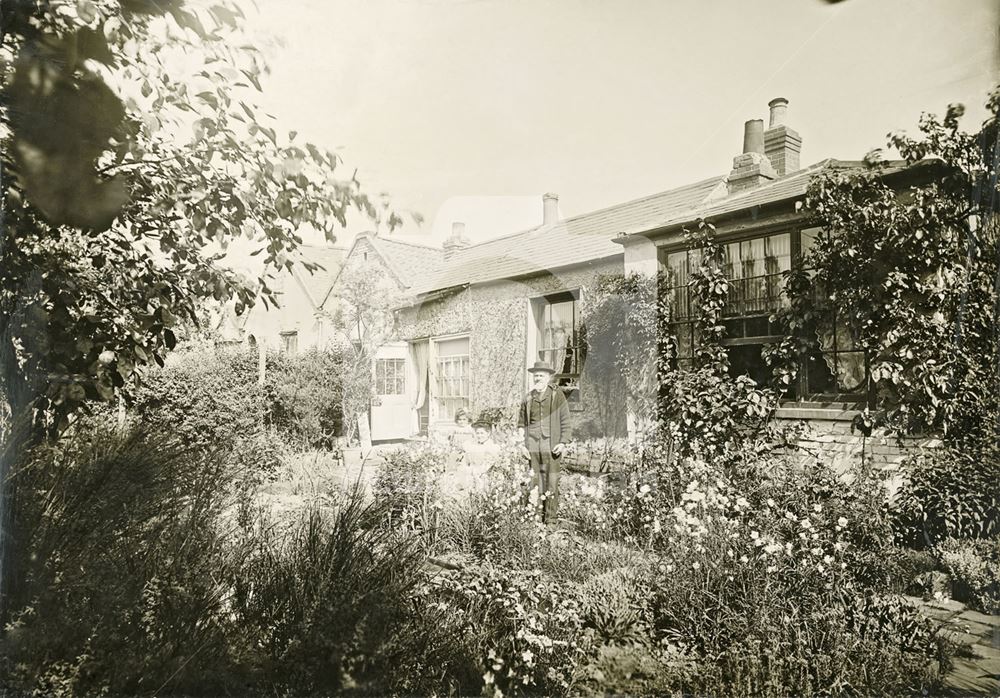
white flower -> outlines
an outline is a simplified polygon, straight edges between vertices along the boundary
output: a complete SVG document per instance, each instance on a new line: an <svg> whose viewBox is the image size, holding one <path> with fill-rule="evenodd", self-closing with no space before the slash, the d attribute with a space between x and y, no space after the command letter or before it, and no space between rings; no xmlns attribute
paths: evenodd
<svg viewBox="0 0 1000 698"><path fill-rule="evenodd" d="M643 484L639 489L639 493L644 495L644 494L648 493L651 489L651 487L647 484Z"/></svg>
<svg viewBox="0 0 1000 698"><path fill-rule="evenodd" d="M831 564L834 560L834 558L833 557L829 555L825 555L823 558L824 563L828 564L827 565Z"/></svg>
<svg viewBox="0 0 1000 698"><path fill-rule="evenodd" d="M846 527L848 523L848 518L847 520L845 517L842 517L838 518L837 523L840 527Z"/></svg>
<svg viewBox="0 0 1000 698"><path fill-rule="evenodd" d="M534 657L532 650L528 649L522 653L522 658L525 663L531 663Z"/></svg>
<svg viewBox="0 0 1000 698"><path fill-rule="evenodd" d="M701 569L700 568L700 563L696 561L692 564L692 568L695 570Z"/></svg>
<svg viewBox="0 0 1000 698"><path fill-rule="evenodd" d="M111 363L115 360L116 356L115 352L111 350L105 350L100 353L98 358L99 362L104 365L107 365Z"/></svg>
<svg viewBox="0 0 1000 698"><path fill-rule="evenodd" d="M737 498L736 502L736 506L742 508L749 506L749 502L743 496Z"/></svg>
<svg viewBox="0 0 1000 698"><path fill-rule="evenodd" d="M749 562L749 558L745 555L741 555L740 560L740 562L744 563L744 564Z"/></svg>
<svg viewBox="0 0 1000 698"><path fill-rule="evenodd" d="M811 548L811 552L814 556L818 556L822 554L822 548L817 547L812 549Z"/></svg>
<svg viewBox="0 0 1000 698"><path fill-rule="evenodd" d="M782 545L778 543L772 543L765 546L764 551L769 554L774 554L780 552L782 549Z"/></svg>
<svg viewBox="0 0 1000 698"><path fill-rule="evenodd" d="M814 512L818 513L822 511L822 505L818 503L815 503L813 507Z"/></svg>
<svg viewBox="0 0 1000 698"><path fill-rule="evenodd" d="M774 507L775 503L773 499L769 498L766 501L766 506L769 507Z"/></svg>
<svg viewBox="0 0 1000 698"><path fill-rule="evenodd" d="M766 567L766 572L768 573L774 573L777 569L774 565Z"/></svg>

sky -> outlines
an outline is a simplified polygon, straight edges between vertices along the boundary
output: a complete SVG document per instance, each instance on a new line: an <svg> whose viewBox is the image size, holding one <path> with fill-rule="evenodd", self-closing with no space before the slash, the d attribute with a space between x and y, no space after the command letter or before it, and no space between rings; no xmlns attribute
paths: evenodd
<svg viewBox="0 0 1000 698"><path fill-rule="evenodd" d="M388 192L396 210L420 213L426 221L419 227L410 220L400 234L417 241L441 242L454 220L464 220L469 237L477 240L534 226L541 221L541 193L557 192L562 216L580 214L729 171L742 145L743 121L768 117L767 101L779 96L789 99L787 124L802 134L802 166L827 158L859 159L872 148L884 146L888 131L914 130L921 111L942 112L950 102L965 102L970 129L982 122L986 94L1000 79L998 68L998 0L757 0L258 0L259 14L247 9L252 28L275 38L268 49L272 73L264 83L264 102L282 126L319 145L336 149L370 192ZM346 244L365 224L356 221L337 241Z"/></svg>

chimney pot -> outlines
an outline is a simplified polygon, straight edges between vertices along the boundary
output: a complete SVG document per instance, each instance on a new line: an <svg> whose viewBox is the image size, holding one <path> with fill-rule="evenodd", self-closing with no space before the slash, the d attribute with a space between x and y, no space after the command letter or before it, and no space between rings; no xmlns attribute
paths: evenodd
<svg viewBox="0 0 1000 698"><path fill-rule="evenodd" d="M782 97L778 97L771 100L768 104L770 110L769 121L769 128L773 128L780 125L784 124L787 111L788 100Z"/></svg>
<svg viewBox="0 0 1000 698"><path fill-rule="evenodd" d="M547 225L559 221L558 200L558 195L554 193L547 193L542 196L543 204L543 225Z"/></svg>
<svg viewBox="0 0 1000 698"><path fill-rule="evenodd" d="M757 153L763 155L764 151L763 124L763 120L759 119L753 119L745 122L744 132L743 153Z"/></svg>
<svg viewBox="0 0 1000 698"><path fill-rule="evenodd" d="M797 132L786 125L788 100L779 96L768 103L770 110L770 126L764 134L764 153L771 163L779 177L797 171L799 167L802 138Z"/></svg>
<svg viewBox="0 0 1000 698"><path fill-rule="evenodd" d="M455 251L468 247L471 243L465 235L465 223L456 221L452 223L452 234L444 241L442 246L445 253L446 258L450 257Z"/></svg>

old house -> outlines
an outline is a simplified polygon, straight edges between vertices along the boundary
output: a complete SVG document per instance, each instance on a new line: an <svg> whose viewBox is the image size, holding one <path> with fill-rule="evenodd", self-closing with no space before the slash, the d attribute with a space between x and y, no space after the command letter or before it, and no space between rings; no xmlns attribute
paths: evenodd
<svg viewBox="0 0 1000 698"><path fill-rule="evenodd" d="M725 269L733 288L727 308L725 344L733 372L765 382L770 374L761 356L762 347L781 338L768 319L781 303L782 274L814 238L818 228L800 209L811 176L827 168L861 168L863 163L831 160L800 168L801 136L786 123L787 99L771 100L768 124L753 119L745 124L744 145L727 174L560 221L555 211L555 195L546 195L544 223L534 228L472 246L459 222L442 250L439 269L417 273L396 315L393 376L405 375L392 389L406 393L393 413L383 412L382 418L398 420L393 433L411 435L449 429L457 409L509 411L527 387L525 366L540 359L556 367L556 381L568 396L577 437L620 435L627 429L623 399L589 374L580 311L602 274L634 272L667 278L675 312L672 330L678 339L680 365L689 364L695 350L694 318L687 283L700 251L687 249L683 232L701 220L713 222L725 254ZM898 456L898 445L865 439L851 432L851 420L867 396L867 362L845 333L835 332L819 338L822 351L810 360L777 416L782 419L807 420L828 449L849 458L865 447L884 460ZM907 177L905 168L889 168L889 176ZM373 409L373 432L379 417Z"/></svg>

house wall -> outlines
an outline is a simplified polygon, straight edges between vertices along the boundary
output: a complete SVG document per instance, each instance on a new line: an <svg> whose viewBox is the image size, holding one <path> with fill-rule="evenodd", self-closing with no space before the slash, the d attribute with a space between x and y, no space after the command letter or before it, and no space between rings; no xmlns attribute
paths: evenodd
<svg viewBox="0 0 1000 698"><path fill-rule="evenodd" d="M245 342L252 334L259 346L263 344L270 350L279 350L282 345L281 332L297 332L297 345L299 351L322 346L328 339L331 332L330 320L314 309L313 305L299 281L288 273L282 273L274 284L280 293L279 300L281 306L265 308L262 302L258 302L250 311L241 336Z"/></svg>
<svg viewBox="0 0 1000 698"><path fill-rule="evenodd" d="M528 387L526 369L528 363L530 303L533 298L554 292L580 290L582 303L595 288L599 275L622 273L622 258L614 258L567 270L559 270L520 280L507 280L469 287L444 298L428 301L400 312L398 320L399 338L409 341L445 335L468 334L470 339L471 410L474 415L487 408L502 408L512 416ZM620 393L612 393L588 372L585 360L581 377L581 401L571 413L574 436L578 438L608 434L624 428L624 409Z"/></svg>
<svg viewBox="0 0 1000 698"><path fill-rule="evenodd" d="M867 437L852 429L851 420L856 412L831 410L802 410L791 407L785 407L778 410L777 423L803 428L802 435L797 441L799 452L804 462L814 462L818 459L843 475L863 462L883 472L890 497L898 490L902 482L901 467L906 459L927 450L941 446L940 440L932 437L910 436L899 438L889 435L883 430L877 430Z"/></svg>

